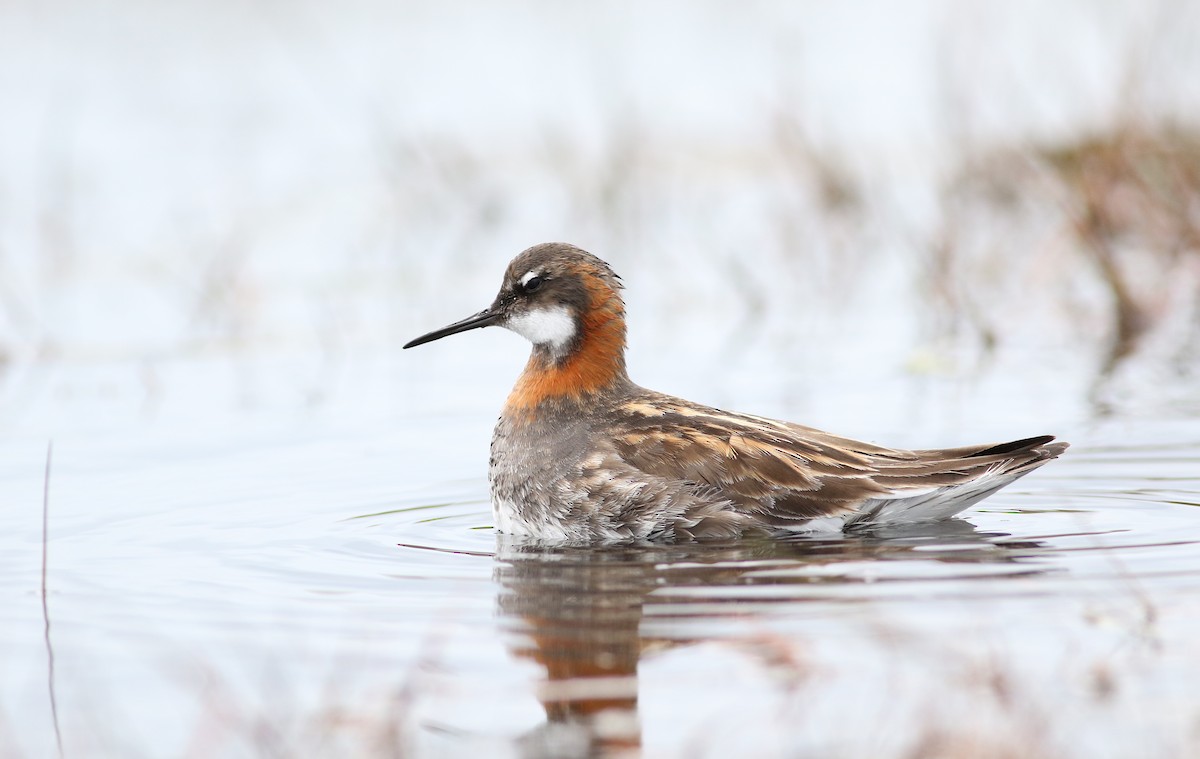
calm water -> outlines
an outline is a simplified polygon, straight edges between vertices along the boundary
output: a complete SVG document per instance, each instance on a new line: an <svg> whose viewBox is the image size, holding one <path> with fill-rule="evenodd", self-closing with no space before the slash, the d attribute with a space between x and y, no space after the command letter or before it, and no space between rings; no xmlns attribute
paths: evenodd
<svg viewBox="0 0 1200 759"><path fill-rule="evenodd" d="M1194 756L1200 744L1200 423L1184 414L1035 425L1020 415L1032 404L978 387L960 396L932 391L915 409L975 405L978 434L936 421L904 427L878 413L893 443L955 443L1013 433L1061 432L1075 444L1068 455L950 523L849 536L694 545L559 549L510 541L491 531L484 466L490 424L508 383L491 372L490 356L467 355L487 370L462 382L480 393L460 397L454 383L405 388L428 399L379 407L371 394L304 415L261 413L180 423L175 411L119 433L76 428L56 436L50 491L49 648L39 593L45 436L23 433L6 438L0 453L0 672L0 756L52 756L55 744L51 689L67 756L584 755L589 749L642 749L647 756ZM800 417L805 403L753 403L771 393L744 382L731 391L731 405ZM853 385L835 385L823 391L832 408L852 405ZM839 431L873 421L845 413ZM443 376L435 355L428 376Z"/></svg>

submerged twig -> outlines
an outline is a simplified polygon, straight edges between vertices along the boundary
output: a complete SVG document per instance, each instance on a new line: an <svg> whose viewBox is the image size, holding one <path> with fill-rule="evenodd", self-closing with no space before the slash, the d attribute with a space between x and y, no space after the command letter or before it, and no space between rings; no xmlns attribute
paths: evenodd
<svg viewBox="0 0 1200 759"><path fill-rule="evenodd" d="M48 550L48 522L49 488L53 447L53 441L48 444L45 467L43 497L42 521L41 600L44 625L44 637L48 658L48 688L52 720L55 734L58 757L64 757L63 744L58 715L55 682L55 661L51 638L51 626L48 608L47 585Z"/></svg>

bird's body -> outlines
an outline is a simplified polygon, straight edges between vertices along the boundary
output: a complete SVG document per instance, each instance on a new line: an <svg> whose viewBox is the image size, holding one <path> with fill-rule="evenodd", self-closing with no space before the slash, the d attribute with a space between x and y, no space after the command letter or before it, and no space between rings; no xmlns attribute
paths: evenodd
<svg viewBox="0 0 1200 759"><path fill-rule="evenodd" d="M496 526L501 532L575 542L733 537L749 532L840 530L849 525L946 519L1061 454L1068 446L1045 436L995 445L919 451L896 450L831 435L815 429L756 416L726 412L642 388L630 381L625 368L625 321L619 281L605 262L573 246L554 243L532 247L511 262L499 296L489 310L410 342L405 348L468 329L497 323L525 335L535 344L528 363L506 403L492 439L489 478Z"/></svg>

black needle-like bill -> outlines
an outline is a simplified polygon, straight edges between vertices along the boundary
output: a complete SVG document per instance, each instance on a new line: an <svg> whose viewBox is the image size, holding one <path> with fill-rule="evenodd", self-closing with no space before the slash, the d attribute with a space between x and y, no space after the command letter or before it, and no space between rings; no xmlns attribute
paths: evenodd
<svg viewBox="0 0 1200 759"><path fill-rule="evenodd" d="M430 342L450 335L478 328L490 326L497 323L501 317L500 313L489 308L467 318L413 339L402 347L406 349Z"/></svg>

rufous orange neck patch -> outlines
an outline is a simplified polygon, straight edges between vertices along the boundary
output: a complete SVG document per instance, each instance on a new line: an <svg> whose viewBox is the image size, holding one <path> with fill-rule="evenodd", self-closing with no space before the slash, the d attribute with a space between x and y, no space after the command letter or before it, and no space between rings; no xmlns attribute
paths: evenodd
<svg viewBox="0 0 1200 759"><path fill-rule="evenodd" d="M590 307L581 320L580 338L573 352L560 362L555 362L534 352L505 403L505 412L532 409L547 400L558 398L578 399L606 388L619 379L626 377L625 358L625 322L623 305L618 294L602 283L589 278L587 284L592 296Z"/></svg>

